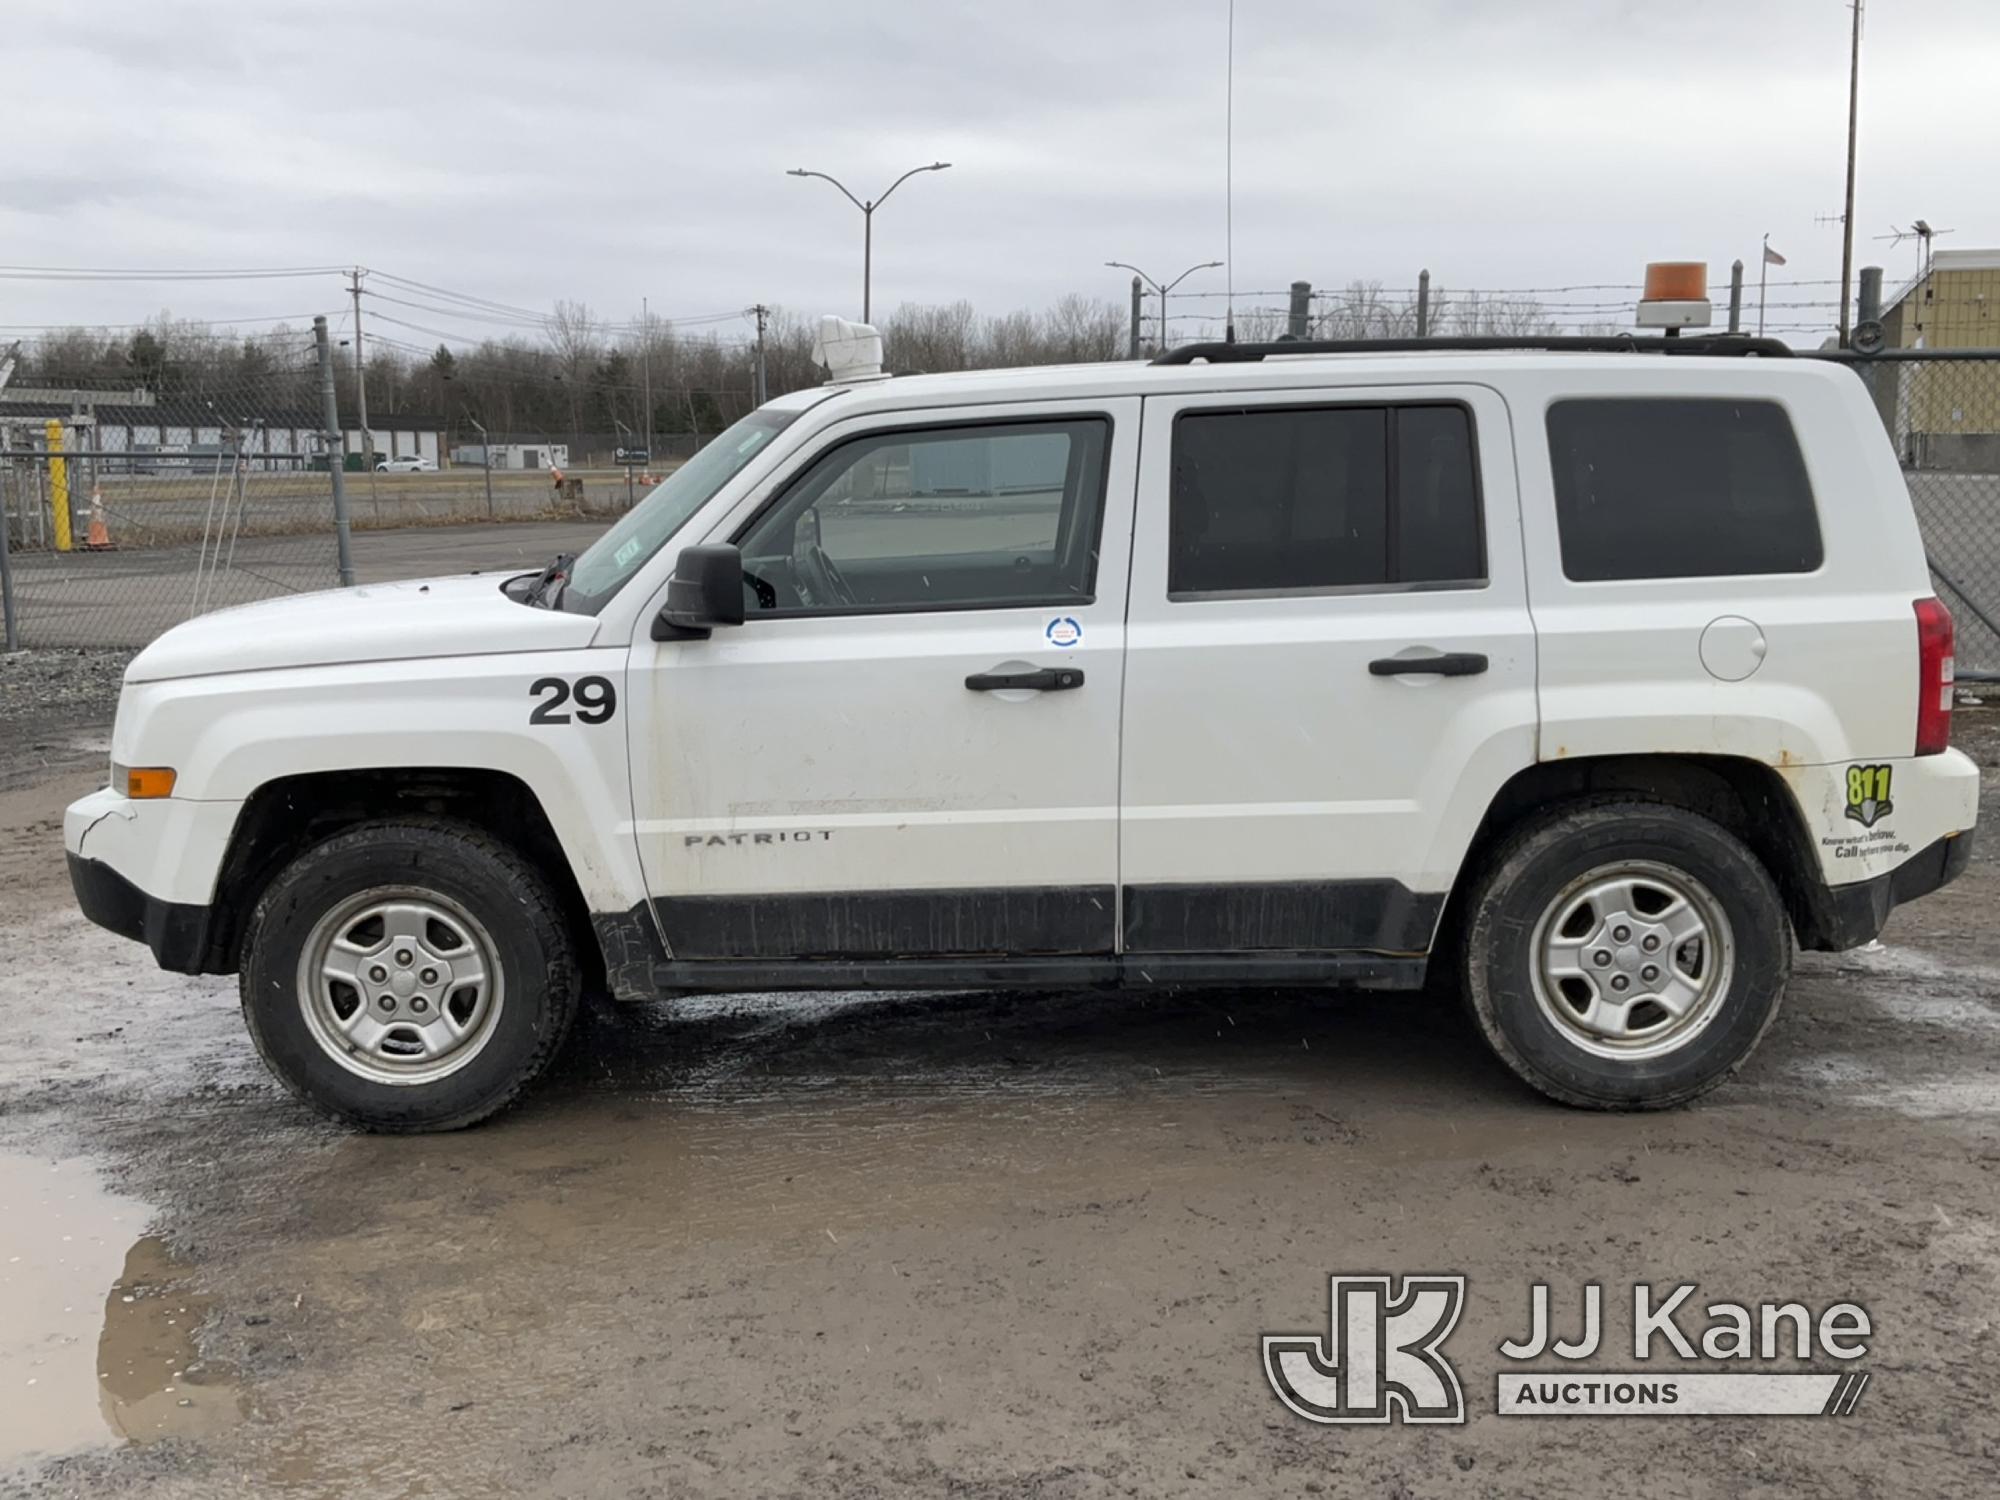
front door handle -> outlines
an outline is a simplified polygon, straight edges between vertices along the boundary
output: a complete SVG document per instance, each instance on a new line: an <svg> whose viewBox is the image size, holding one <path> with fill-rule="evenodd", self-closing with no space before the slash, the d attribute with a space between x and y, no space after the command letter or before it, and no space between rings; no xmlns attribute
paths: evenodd
<svg viewBox="0 0 2000 1500"><path fill-rule="evenodd" d="M1421 674L1449 676L1468 676L1487 672L1489 664L1488 657L1482 653L1460 652L1421 657L1390 657L1373 660L1369 664L1369 673L1379 677Z"/></svg>
<svg viewBox="0 0 2000 1500"><path fill-rule="evenodd" d="M1012 672L991 672L970 674L965 680L965 686L972 691L1021 690L1059 691L1079 688L1085 679L1082 669L1065 667Z"/></svg>

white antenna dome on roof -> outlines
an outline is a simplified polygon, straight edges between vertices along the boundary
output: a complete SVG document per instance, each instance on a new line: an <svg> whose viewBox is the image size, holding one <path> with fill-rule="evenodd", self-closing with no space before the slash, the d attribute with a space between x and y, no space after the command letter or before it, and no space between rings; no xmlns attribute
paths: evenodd
<svg viewBox="0 0 2000 1500"><path fill-rule="evenodd" d="M826 366L829 372L829 384L887 378L882 368L883 346L881 334L871 325L849 321L833 315L825 315L821 317L813 351L815 361Z"/></svg>

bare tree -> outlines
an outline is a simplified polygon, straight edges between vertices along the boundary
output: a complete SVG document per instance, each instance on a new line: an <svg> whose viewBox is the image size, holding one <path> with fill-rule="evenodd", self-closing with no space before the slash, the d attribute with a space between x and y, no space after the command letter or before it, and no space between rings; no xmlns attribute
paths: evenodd
<svg viewBox="0 0 2000 1500"><path fill-rule="evenodd" d="M599 357L603 341L597 320L586 304L559 299L545 325L549 343L555 355L559 375L566 387L565 394L569 411L572 447L580 448L587 373Z"/></svg>
<svg viewBox="0 0 2000 1500"><path fill-rule="evenodd" d="M1289 331L1289 319L1287 314L1269 308L1250 308L1236 315L1234 321L1237 337L1242 342L1275 342Z"/></svg>
<svg viewBox="0 0 2000 1500"><path fill-rule="evenodd" d="M1121 356L1126 330L1126 314L1114 303L1073 293L1064 295L1042 318L1042 331L1044 343L1041 362L1075 363L1112 360Z"/></svg>
<svg viewBox="0 0 2000 1500"><path fill-rule="evenodd" d="M1453 332L1468 336L1528 337L1554 335L1560 330L1544 304L1530 297L1511 294L1473 292L1464 294L1453 308L1450 326Z"/></svg>
<svg viewBox="0 0 2000 1500"><path fill-rule="evenodd" d="M976 315L970 302L962 300L942 305L901 304L881 325L886 355L893 368L913 372L949 371L970 368L974 363Z"/></svg>

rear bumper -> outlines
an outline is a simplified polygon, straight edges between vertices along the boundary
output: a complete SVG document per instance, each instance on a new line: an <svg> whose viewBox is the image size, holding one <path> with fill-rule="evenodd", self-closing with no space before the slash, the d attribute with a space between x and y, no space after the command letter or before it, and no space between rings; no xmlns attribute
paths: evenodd
<svg viewBox="0 0 2000 1500"><path fill-rule="evenodd" d="M70 852L67 857L72 885L82 912L89 920L121 936L145 943L163 969L189 974L206 973L212 927L212 907L165 901L147 894L108 865Z"/></svg>
<svg viewBox="0 0 2000 1500"><path fill-rule="evenodd" d="M1800 934L1801 946L1835 952L1860 946L1878 937L1894 907L1937 890L1962 874L1971 856L1973 833L1969 830L1934 841L1885 874L1850 884L1822 888L1815 894L1813 920Z"/></svg>

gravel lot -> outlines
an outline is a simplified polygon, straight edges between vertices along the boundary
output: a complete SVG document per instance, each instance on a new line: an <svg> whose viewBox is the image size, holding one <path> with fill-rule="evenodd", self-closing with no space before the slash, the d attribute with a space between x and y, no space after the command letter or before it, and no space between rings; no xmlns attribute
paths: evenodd
<svg viewBox="0 0 2000 1500"><path fill-rule="evenodd" d="M1955 888L1898 914L1880 951L1803 957L1786 1010L1741 1078L1698 1108L1657 1116L1590 1116L1540 1104L1485 1057L1456 1013L1406 999L1216 991L1160 996L743 997L591 1014L552 1082L493 1126L446 1138L349 1136L309 1120L260 1071L243 1036L231 981L168 976L73 913L58 850L61 807L102 777L51 750L47 768L0 788L0 923L8 948L0 1020L0 1426L0 1493L94 1496L1139 1496L1248 1494L1725 1496L1990 1493L2000 1457L1992 1394L2000 1272L2000 883L1991 842ZM1530 1281L1699 1282L1699 1299L1860 1301L1875 1319L1867 1399L1843 1420L1531 1421L1495 1415L1496 1343L1523 1332ZM1318 1428L1288 1416L1260 1376L1259 1334L1325 1328L1330 1272L1463 1271L1472 1290L1449 1349L1465 1377L1471 1417L1463 1428ZM112 669L84 658L0 668L0 700L45 670L78 702L77 735ZM1959 737L1988 767L1987 825L2000 802L2000 714L1964 713Z"/></svg>

